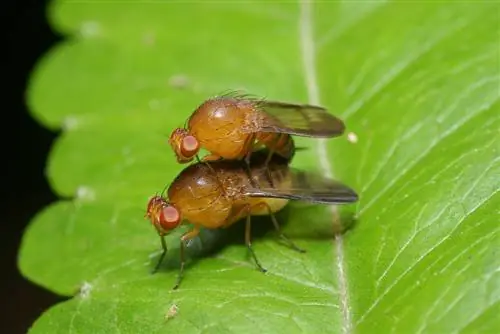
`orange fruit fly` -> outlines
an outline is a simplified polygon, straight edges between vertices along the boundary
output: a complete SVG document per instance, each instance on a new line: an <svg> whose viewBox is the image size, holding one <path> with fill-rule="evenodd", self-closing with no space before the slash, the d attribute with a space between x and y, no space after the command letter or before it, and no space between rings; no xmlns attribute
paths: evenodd
<svg viewBox="0 0 500 334"><path fill-rule="evenodd" d="M299 200L313 203L334 204L354 203L359 198L354 190L339 182L317 174L295 169L289 166L289 160L273 154L271 161L267 161L268 154L261 150L252 154L251 180L242 161L234 160L226 160L199 162L186 167L174 180L168 188L166 197L156 195L149 200L146 214L159 234L163 251L153 272L156 272L167 251L167 247L164 237L179 226L184 219L195 227L182 236L180 242L181 265L179 275L174 289L178 288L182 278L184 269L184 243L198 235L201 227L212 229L227 227L242 219L246 219L245 243L258 269L265 271L258 260L251 246L251 215L269 215L277 232L293 249L302 252L304 251L294 244L287 236L280 232L280 228L274 213L280 211L291 200Z"/></svg>
<svg viewBox="0 0 500 334"><path fill-rule="evenodd" d="M343 134L345 127L343 122L338 118L332 115L324 108L317 106L295 104L264 100L233 92L205 100L192 114L187 121L185 127L175 129L171 134L169 142L179 163L187 163L192 161L202 147L211 153L204 157L203 161L223 159L240 160L244 158L248 165L253 151L263 146L268 148L269 152L266 165L274 153L288 159L294 154L295 146L291 135L322 138L335 137Z"/></svg>

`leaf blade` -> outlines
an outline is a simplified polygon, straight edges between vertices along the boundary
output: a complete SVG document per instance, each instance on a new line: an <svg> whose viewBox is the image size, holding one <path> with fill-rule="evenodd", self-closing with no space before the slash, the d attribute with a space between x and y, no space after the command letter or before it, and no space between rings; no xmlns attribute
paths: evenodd
<svg viewBox="0 0 500 334"><path fill-rule="evenodd" d="M79 36L55 49L40 65L32 81L29 97L34 116L50 127L65 126L65 131L50 154L49 173L51 184L60 195L77 195L73 202L55 204L35 218L24 237L19 264L24 275L49 289L68 295L78 287L85 287L77 298L50 309L35 325L31 331L132 332L140 328L154 333L175 329L190 332L261 331L260 322L277 332L354 331L362 333L378 329L405 332L493 330L500 327L493 317L498 305L498 257L493 256L499 238L494 219L498 216L499 128L498 4L379 3L313 3L308 14L301 6L266 4L201 5L194 8L184 4L104 4L55 2L51 16L60 30ZM322 173L332 174L360 191L359 216L352 229L340 238L332 228L348 209L335 218L327 207L292 207L278 216L286 231L310 252L302 257L275 243L271 236L253 241L258 254L271 273L263 277L245 261L242 244L224 246L214 257L203 258L189 267L182 292L168 290L176 275L177 234L168 239L173 250L167 268L155 277L147 274L159 242L141 220L147 197L162 188L181 168L163 144L169 131L182 123L192 109L208 95L243 86L255 94L300 103L320 103L346 121L347 131L356 132L356 144L343 137L328 142L297 138L298 145L308 147L293 164L299 168L319 170L318 151L324 158ZM180 308L176 317L166 322L163 317L174 303ZM183 91L168 79L181 77L188 79ZM307 25L301 48L300 25L305 16ZM211 233L205 234L205 243L211 244ZM228 290L213 289L223 283Z"/></svg>

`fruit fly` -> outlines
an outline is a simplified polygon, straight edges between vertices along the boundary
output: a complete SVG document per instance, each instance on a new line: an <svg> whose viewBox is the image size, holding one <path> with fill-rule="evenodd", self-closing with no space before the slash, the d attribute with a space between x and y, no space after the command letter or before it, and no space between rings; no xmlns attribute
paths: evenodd
<svg viewBox="0 0 500 334"><path fill-rule="evenodd" d="M288 160L274 154L266 166L267 154L261 150L252 155L252 183L242 160L224 160L195 163L184 169L167 188L168 198L156 195L149 200L146 214L159 234L163 251L153 272L156 272L167 251L167 247L164 237L179 226L184 219L195 227L180 237L180 248L181 266L174 290L178 288L183 275L184 265L184 243L197 236L202 227L210 229L225 228L241 219L246 218L245 243L258 269L265 272L253 250L251 242L251 215L269 215L280 237L296 250L302 252L304 251L297 246L281 231L274 213L279 211L291 200L300 200L314 203L331 204L353 203L358 199L356 192L339 182L319 175L291 168ZM272 183L266 176L271 175Z"/></svg>
<svg viewBox="0 0 500 334"><path fill-rule="evenodd" d="M335 137L343 134L345 127L343 121L328 113L327 109L317 106L295 104L264 100L232 92L206 100L195 110L187 121L184 128L178 128L173 131L169 139L169 143L173 150L179 163L187 163L192 161L202 147L210 153L201 160L206 161L224 159L239 160L244 159L249 165L252 152L263 146L268 148L269 154L266 161L266 166L274 153L289 160L296 149L291 135L322 138Z"/></svg>

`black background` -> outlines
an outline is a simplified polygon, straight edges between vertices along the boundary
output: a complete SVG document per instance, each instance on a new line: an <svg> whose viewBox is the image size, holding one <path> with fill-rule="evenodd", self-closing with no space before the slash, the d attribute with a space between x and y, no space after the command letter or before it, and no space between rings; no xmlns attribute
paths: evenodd
<svg viewBox="0 0 500 334"><path fill-rule="evenodd" d="M17 271L17 254L23 231L36 213L57 198L52 192L45 178L44 171L48 152L58 133L45 129L30 117L25 100L25 92L31 70L44 53L62 39L48 27L46 15L47 1L38 0L3 2L0 14L2 45L1 49L2 79L1 95L2 127L2 162L8 169L3 168L1 243L1 264L2 269L0 291L2 310L0 314L0 333L25 333L41 312L62 298L30 283Z"/></svg>

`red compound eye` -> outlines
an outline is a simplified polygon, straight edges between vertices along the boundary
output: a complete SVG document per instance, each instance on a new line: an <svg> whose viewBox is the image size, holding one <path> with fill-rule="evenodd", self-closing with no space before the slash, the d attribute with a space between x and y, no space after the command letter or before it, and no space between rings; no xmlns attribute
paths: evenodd
<svg viewBox="0 0 500 334"><path fill-rule="evenodd" d="M174 207L170 205L169 205L167 206L166 206L161 210L159 219L159 223L161 227L164 231L169 231L175 228L179 225L180 221L180 215L178 210Z"/></svg>
<svg viewBox="0 0 500 334"><path fill-rule="evenodd" d="M190 162L199 149L199 145L197 139L193 136L189 135L187 130L183 128L176 128L172 133L168 141L172 149L175 153L178 163L186 163Z"/></svg>
<svg viewBox="0 0 500 334"><path fill-rule="evenodd" d="M184 157L189 158L193 156L198 152L199 148L199 143L197 139L193 136L190 135L186 136L182 139L181 151Z"/></svg>

